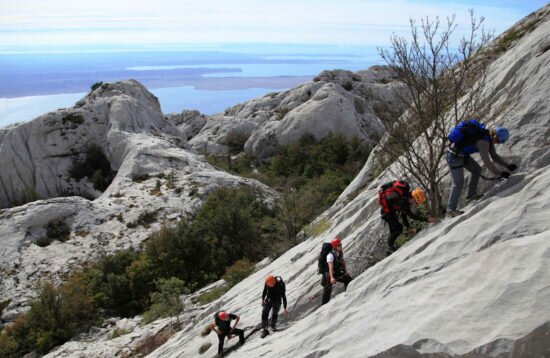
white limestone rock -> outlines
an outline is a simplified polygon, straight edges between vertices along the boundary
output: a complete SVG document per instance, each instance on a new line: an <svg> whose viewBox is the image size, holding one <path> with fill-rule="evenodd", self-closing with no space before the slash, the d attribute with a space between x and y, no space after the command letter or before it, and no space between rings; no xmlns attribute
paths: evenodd
<svg viewBox="0 0 550 358"><path fill-rule="evenodd" d="M223 113L210 117L203 129L188 142L199 153L228 154L236 154L244 149L249 154L261 159L267 159L272 155L277 145L286 145L297 142L305 134L313 135L318 141L330 133L342 135L349 139L356 137L363 143L374 144L383 131L378 109L387 106L392 106L398 112L404 109L396 94L404 87L392 79L386 68L379 66L375 66L368 70L355 73L342 70L324 71L311 82L305 84L281 93L272 93L229 108Z"/></svg>
<svg viewBox="0 0 550 358"><path fill-rule="evenodd" d="M12 300L0 319L7 321L26 309L29 302L35 295L35 284L45 276L58 283L59 276L101 256L132 247L136 248L164 224L173 224L182 217L195 212L209 192L220 186L256 186L266 193L266 198L272 197L273 191L257 181L240 178L215 169L200 156L188 151L184 141L179 138L177 127L164 119L156 98L137 82L132 80L109 84L104 84L89 93L75 108L49 113L30 122L2 130L0 134L0 203L6 207L26 185L33 185L44 199L21 206L0 210L0 288L3 300ZM86 177L78 183L69 177L68 171L73 161L91 143L99 146L116 172L115 178L104 193L94 190ZM47 226L53 223L64 223L69 234L46 245ZM54 198L67 190L75 193L92 195L95 199L91 201L78 196ZM67 113L79 114L79 120L65 120ZM147 212L154 218L150 222L141 222Z"/></svg>
<svg viewBox="0 0 550 358"><path fill-rule="evenodd" d="M392 356L392 352L414 356L428 352L463 354L470 352L489 355L512 354L532 356L549 350L548 336L530 335L541 327L550 322L548 278L550 274L550 195L547 189L550 183L549 107L545 96L550 86L550 53L547 35L550 31L547 5L546 15L536 27L493 63L489 75L489 90L486 95L492 100L492 113L496 113L499 106L506 106L505 114L497 114L494 121L511 129L511 139L497 150L520 164L520 169L508 180L489 184L483 199L465 206L466 214L428 227L390 257L372 266L383 257L387 230L380 219L376 193L387 172L376 178L357 178L359 193L353 198L340 203L323 215L332 226L318 237L309 238L234 287L221 298L218 306L241 316L240 326L252 331L260 322L261 308L257 301L266 275L275 273L286 279L290 316L289 321L280 320L283 330L263 339L254 333L242 347L232 353L231 357L314 357L327 355L338 357ZM321 243L328 241L337 235L342 237L349 268L356 275L347 290L320 308L319 277L316 273L316 262ZM217 340L213 335L203 338L197 335L197 329L179 333L153 353L151 357L194 356L203 344L210 342L214 348ZM211 310L206 310L194 322L198 328L212 320ZM528 339L542 337L535 348L523 343ZM419 343L419 350L405 348ZM211 347L207 354L215 354Z"/></svg>

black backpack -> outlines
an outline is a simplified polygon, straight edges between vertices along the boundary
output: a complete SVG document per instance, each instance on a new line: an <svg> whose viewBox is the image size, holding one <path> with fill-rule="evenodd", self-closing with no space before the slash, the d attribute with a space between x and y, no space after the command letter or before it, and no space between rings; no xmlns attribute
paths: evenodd
<svg viewBox="0 0 550 358"><path fill-rule="evenodd" d="M327 257L327 256L332 250L333 249L331 244L329 243L324 243L323 242L321 251L319 255L318 262L318 273L321 274L328 272Z"/></svg>

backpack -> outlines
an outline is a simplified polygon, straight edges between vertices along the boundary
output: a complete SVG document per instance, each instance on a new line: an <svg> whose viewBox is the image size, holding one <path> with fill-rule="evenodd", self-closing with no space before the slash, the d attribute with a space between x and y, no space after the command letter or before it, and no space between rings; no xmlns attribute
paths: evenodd
<svg viewBox="0 0 550 358"><path fill-rule="evenodd" d="M327 256L332 250L332 245L329 243L324 243L323 242L321 251L319 255L318 262L318 273L321 274L328 272L327 257Z"/></svg>
<svg viewBox="0 0 550 358"><path fill-rule="evenodd" d="M383 213L388 213L394 210L400 210L401 207L394 205L390 206L387 199L394 199L400 197L405 197L409 195L410 188L408 183L401 181L396 180L396 181L386 183L382 185L380 190L378 194L378 202L382 207Z"/></svg>
<svg viewBox="0 0 550 358"><path fill-rule="evenodd" d="M458 149L462 149L465 147L474 145L477 141L489 135L489 131L486 129L485 125L481 123L474 119L469 119L471 120L459 122L450 132L448 136L449 141L454 144ZM474 149L473 152L478 151Z"/></svg>

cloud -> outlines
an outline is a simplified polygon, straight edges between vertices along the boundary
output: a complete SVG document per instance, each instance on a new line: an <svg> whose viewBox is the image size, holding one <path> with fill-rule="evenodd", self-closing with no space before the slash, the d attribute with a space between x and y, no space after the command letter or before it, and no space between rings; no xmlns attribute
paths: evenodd
<svg viewBox="0 0 550 358"><path fill-rule="evenodd" d="M387 42L392 32L407 32L409 18L434 17L438 15L444 18L456 12L458 24L469 25L468 8L476 8L476 14L487 17L487 28L501 32L525 15L527 10L511 1L504 1L505 7L497 5L479 5L476 0L448 2L435 1L387 0L383 2L367 0L348 0L344 2L333 0L280 0L276 1L256 0L210 0L192 1L160 0L155 2L142 0L96 0L85 4L69 0L21 0L17 2L4 1L0 7L0 42L6 47L38 46L47 41L55 45L89 45L127 43L214 43L218 42L247 43L253 42L287 43L348 44L379 45Z"/></svg>

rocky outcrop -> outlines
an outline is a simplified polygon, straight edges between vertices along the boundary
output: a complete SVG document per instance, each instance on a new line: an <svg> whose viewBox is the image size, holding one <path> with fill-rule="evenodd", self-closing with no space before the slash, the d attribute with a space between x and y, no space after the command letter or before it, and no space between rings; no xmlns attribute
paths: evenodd
<svg viewBox="0 0 550 358"><path fill-rule="evenodd" d="M201 332L216 310L224 309L241 315L239 326L250 334L245 345L237 349L233 338L228 344L232 357L357 357L402 355L407 356L486 355L493 356L527 356L548 353L547 324L550 320L548 278L550 274L550 223L548 219L550 212L550 150L548 122L550 111L545 95L550 88L550 54L547 35L550 31L548 5L543 11L544 16L491 65L486 97L491 100L494 122L508 127L513 135L498 151L520 165L518 171L506 181L486 183L483 199L466 205L464 215L429 226L390 257L384 258L386 229L380 219L376 195L380 183L390 177L395 164L380 175L375 175L369 162L337 204L312 224L323 222L328 228L316 237L310 237L232 288L216 301L184 317L181 330L149 356L154 357L195 357L205 348L204 356L213 356L218 341L213 333L203 337ZM61 200L71 200L55 211L67 216L71 226L83 214L81 210L74 218L69 205L88 206L89 220L104 217L115 204L105 193L117 194L116 185L139 198L141 187L129 179L117 181L126 166L126 160L108 190L93 202L72 198L27 204L32 210L23 207L6 211L0 215L11 215L17 228L0 225L0 238L8 237L29 252L21 232L37 233L45 228L33 215L45 203L44 214ZM320 288L316 262L321 244L337 235L342 237L349 269L354 277L346 292L336 285L331 302L320 307ZM279 322L280 331L261 340L257 332L262 308L259 302L264 279L267 274L281 275L286 281L290 315ZM116 348L103 349L110 344L70 342L59 348L52 356L111 356L125 347L132 347L129 337L115 343ZM206 164L193 162L197 157L179 148L159 146L154 160L139 161L139 168L152 174L159 170L154 165L163 153L185 155L190 167L230 182L237 179L216 172ZM189 141L209 145L220 145L215 136L230 128L205 131L211 124L209 118L203 128ZM121 227L114 219L108 223L94 224L93 228L115 231ZM234 107L226 113L229 118L243 110L248 104ZM326 89L338 97L343 93L334 84ZM98 235L88 240L75 240L83 245L99 241ZM181 178L182 183L195 178L192 172ZM237 118L238 126L255 125ZM27 222L36 222L36 228L27 228ZM48 248L67 244L54 242ZM104 240L110 245L119 240ZM155 205L155 198L145 197ZM151 186L155 179L143 183ZM26 277L16 274L18 281Z"/></svg>
<svg viewBox="0 0 550 358"><path fill-rule="evenodd" d="M384 130L379 118L382 113L381 109L390 106L397 112L404 110L397 95L402 85L393 79L385 67L375 66L366 71L356 73L342 70L325 71L316 77L313 81L281 93L272 93L229 108L222 114L215 115L209 118L200 131L188 141L197 152L219 154L236 154L244 149L248 154L261 159L267 159L272 155L277 145L286 145L298 142L303 135L310 134L319 140L330 133L342 135L349 139L356 137L363 143L374 144Z"/></svg>
<svg viewBox="0 0 550 358"><path fill-rule="evenodd" d="M10 320L23 310L35 294L34 284L46 275L56 282L59 276L95 258L127 248L136 247L164 224L174 223L182 217L195 212L209 192L218 186L256 185L270 197L272 191L258 182L237 177L213 168L203 158L189 151L184 140L179 137L177 126L165 120L155 97L135 80L100 85L73 107L44 115L31 122L2 130L0 140L0 161L4 169L0 173L2 189L0 200L5 208L26 186L32 186L45 199L0 211L0 289L3 301L10 300L10 304L2 313L2 320ZM91 178L85 177L78 182L68 174L74 161L81 157L92 143L104 154L116 175L104 192L94 189ZM69 194L78 194L89 197L74 196L50 198Z"/></svg>
<svg viewBox="0 0 550 358"><path fill-rule="evenodd" d="M547 5L540 20L493 63L490 70L486 95L491 102L494 123L507 126L512 134L509 142L499 147L499 152L520 165L519 171L506 181L486 183L484 199L465 206L466 214L432 225L390 257L383 260L386 230L380 220L376 193L381 182L391 176L391 167L380 176L362 177L373 174L367 165L354 184L355 195L347 197L322 217L331 226L323 234L306 240L231 289L191 324L200 327L210 321L212 312L222 308L241 315L241 325L252 333L260 322L261 308L257 301L265 275L276 273L286 278L290 317L281 321L281 331L263 340L254 332L244 346L231 353L231 357L318 357L328 355L336 357L392 356L392 352L405 356L454 356L458 355L521 356L548 352L550 344L545 334L550 317L546 302L550 300L547 278L550 274L549 214L550 154L548 119L550 112L545 95L550 88L548 38L550 24ZM316 260L321 244L336 235L342 237L349 267L355 277L346 292L337 296L320 308L319 277L316 273ZM216 336L200 337L196 327L178 333L150 357L194 356L202 345L210 342L215 348ZM212 347L206 354L214 355Z"/></svg>

